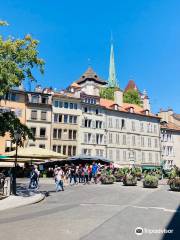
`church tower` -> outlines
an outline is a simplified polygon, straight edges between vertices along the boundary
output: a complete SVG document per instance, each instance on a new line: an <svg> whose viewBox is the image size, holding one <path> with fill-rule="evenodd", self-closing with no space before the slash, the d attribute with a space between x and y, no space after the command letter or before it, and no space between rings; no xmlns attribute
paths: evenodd
<svg viewBox="0 0 180 240"><path fill-rule="evenodd" d="M108 85L110 87L118 87L116 75L115 65L114 54L114 50L112 40L111 43L110 58L109 72Z"/></svg>

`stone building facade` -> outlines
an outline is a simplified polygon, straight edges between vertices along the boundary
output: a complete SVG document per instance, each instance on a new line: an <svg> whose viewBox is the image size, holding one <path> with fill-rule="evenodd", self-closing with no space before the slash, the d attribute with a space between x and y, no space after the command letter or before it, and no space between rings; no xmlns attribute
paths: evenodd
<svg viewBox="0 0 180 240"><path fill-rule="evenodd" d="M23 124L26 123L26 96L24 91L22 90L12 90L0 99L0 109L3 111L13 111ZM14 150L15 148L15 144L13 144L9 135L10 134L6 134L4 137L0 137L0 154L5 152Z"/></svg>
<svg viewBox="0 0 180 240"><path fill-rule="evenodd" d="M172 109L167 109L169 110L161 110L158 114L161 118L161 147L162 157L164 169L171 169L173 165L178 165L176 166L180 167L180 150L179 152L180 146L180 114L178 114L174 113Z"/></svg>

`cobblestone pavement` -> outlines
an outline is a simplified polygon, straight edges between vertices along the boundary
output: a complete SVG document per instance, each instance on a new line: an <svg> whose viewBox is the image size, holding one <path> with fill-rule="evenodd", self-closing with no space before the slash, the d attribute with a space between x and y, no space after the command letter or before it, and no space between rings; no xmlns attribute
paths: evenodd
<svg viewBox="0 0 180 240"><path fill-rule="evenodd" d="M35 240L87 240L117 240L152 239L165 240L169 239L176 240L180 234L180 193L169 191L168 186L163 184L156 189L144 189L141 183L134 187L128 187L122 186L122 182L111 185L93 185L95 184L85 185L69 186L65 187L65 191L56 193L54 183L52 179L44 180L39 181L41 184L40 191L48 191L49 195L45 200L39 203L15 209L4 211L0 213L0 231L1 239L8 240ZM134 230L138 227L143 228L144 233L141 235L136 235ZM168 228L169 233L164 234L159 232L163 231ZM26 180L22 180L21 183L27 185Z"/></svg>

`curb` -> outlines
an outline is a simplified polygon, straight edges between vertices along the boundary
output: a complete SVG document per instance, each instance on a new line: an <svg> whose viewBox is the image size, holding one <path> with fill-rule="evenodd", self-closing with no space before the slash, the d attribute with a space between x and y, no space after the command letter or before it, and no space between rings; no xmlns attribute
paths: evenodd
<svg viewBox="0 0 180 240"><path fill-rule="evenodd" d="M7 207L3 209L0 208L0 212L3 211L12 209L19 208L21 207L30 205L38 203L44 200L46 196L44 196L46 195L41 193L41 197L40 195L39 198L36 200L26 203L24 203L20 205L19 204L17 205ZM1 201L3 201L2 199ZM13 202L13 199L12 200Z"/></svg>

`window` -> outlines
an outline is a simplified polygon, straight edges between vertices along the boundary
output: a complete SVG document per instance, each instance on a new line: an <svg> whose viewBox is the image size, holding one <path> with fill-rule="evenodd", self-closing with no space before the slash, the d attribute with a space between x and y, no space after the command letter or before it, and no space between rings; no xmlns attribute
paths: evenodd
<svg viewBox="0 0 180 240"><path fill-rule="evenodd" d="M123 118L121 121L121 129L125 129L126 125L125 127L125 120Z"/></svg>
<svg viewBox="0 0 180 240"><path fill-rule="evenodd" d="M116 144L119 144L119 139L120 141L119 135L117 132L116 137Z"/></svg>
<svg viewBox="0 0 180 240"><path fill-rule="evenodd" d="M145 160L145 152L142 152L142 161L144 164Z"/></svg>
<svg viewBox="0 0 180 240"><path fill-rule="evenodd" d="M113 158L113 151L111 150L109 150L109 159L112 160Z"/></svg>
<svg viewBox="0 0 180 240"><path fill-rule="evenodd" d="M116 161L120 161L120 150L118 149L116 149Z"/></svg>
<svg viewBox="0 0 180 240"><path fill-rule="evenodd" d="M141 137L141 146L144 147L144 137Z"/></svg>
<svg viewBox="0 0 180 240"><path fill-rule="evenodd" d="M158 126L154 125L154 133L157 133L157 127Z"/></svg>
<svg viewBox="0 0 180 240"><path fill-rule="evenodd" d="M61 153L61 145L58 145L57 148L57 152L60 153Z"/></svg>
<svg viewBox="0 0 180 240"><path fill-rule="evenodd" d="M71 110L72 108L73 110L73 103L71 103L69 105Z"/></svg>
<svg viewBox="0 0 180 240"><path fill-rule="evenodd" d="M40 143L39 148L41 148L45 149L45 144L41 144Z"/></svg>
<svg viewBox="0 0 180 240"><path fill-rule="evenodd" d="M68 102L64 102L64 108L68 108L69 105Z"/></svg>
<svg viewBox="0 0 180 240"><path fill-rule="evenodd" d="M156 139L155 138L154 143L155 148L159 147L158 146L158 140Z"/></svg>
<svg viewBox="0 0 180 240"><path fill-rule="evenodd" d="M64 123L68 123L68 115L64 115Z"/></svg>
<svg viewBox="0 0 180 240"><path fill-rule="evenodd" d="M69 135L68 137L71 141L72 137L72 130L69 130Z"/></svg>
<svg viewBox="0 0 180 240"><path fill-rule="evenodd" d="M84 112L88 112L88 111L87 107L84 107Z"/></svg>
<svg viewBox="0 0 180 240"><path fill-rule="evenodd" d="M111 127L112 129L112 118L109 118L109 125L108 123L110 129Z"/></svg>
<svg viewBox="0 0 180 240"><path fill-rule="evenodd" d="M74 116L74 120L73 123L76 124L77 122L77 116Z"/></svg>
<svg viewBox="0 0 180 240"><path fill-rule="evenodd" d="M47 112L43 111L41 111L41 120L46 120L46 118Z"/></svg>
<svg viewBox="0 0 180 240"><path fill-rule="evenodd" d="M33 127L32 126L31 131L34 137L36 136L36 129L37 128Z"/></svg>
<svg viewBox="0 0 180 240"><path fill-rule="evenodd" d="M155 160L157 164L159 161L159 154L157 153L155 153Z"/></svg>
<svg viewBox="0 0 180 240"><path fill-rule="evenodd" d="M123 152L123 161L126 161L127 159L127 155L125 149Z"/></svg>
<svg viewBox="0 0 180 240"><path fill-rule="evenodd" d="M66 146L63 146L63 155L66 155Z"/></svg>
<svg viewBox="0 0 180 240"><path fill-rule="evenodd" d="M110 144L113 143L112 137L112 133L109 133L109 142Z"/></svg>
<svg viewBox="0 0 180 240"><path fill-rule="evenodd" d="M99 113L99 110L97 108L95 111L96 115L100 114Z"/></svg>
<svg viewBox="0 0 180 240"><path fill-rule="evenodd" d="M59 122L57 123L62 122L62 115L60 114L56 114L55 112L54 117L54 122Z"/></svg>
<svg viewBox="0 0 180 240"><path fill-rule="evenodd" d="M152 139L148 138L148 147L151 147L151 140Z"/></svg>
<svg viewBox="0 0 180 240"><path fill-rule="evenodd" d="M152 162L152 153L149 153L149 162Z"/></svg>
<svg viewBox="0 0 180 240"><path fill-rule="evenodd" d="M44 128L40 128L40 137L45 137L46 133L46 129Z"/></svg>
<svg viewBox="0 0 180 240"><path fill-rule="evenodd" d="M143 132L144 130L144 124L142 123L140 123L140 131Z"/></svg>
<svg viewBox="0 0 180 240"><path fill-rule="evenodd" d="M77 109L77 103L74 103L74 109Z"/></svg>
<svg viewBox="0 0 180 240"><path fill-rule="evenodd" d="M116 119L116 128L119 129L119 119Z"/></svg>
<svg viewBox="0 0 180 240"><path fill-rule="evenodd" d="M85 119L85 127L91 128L91 126L92 120L88 119Z"/></svg>
<svg viewBox="0 0 180 240"><path fill-rule="evenodd" d="M73 140L76 140L77 135L77 131L75 129L73 132Z"/></svg>
<svg viewBox="0 0 180 240"><path fill-rule="evenodd" d="M132 145L135 146L136 144L136 140L135 136L132 136Z"/></svg>
<svg viewBox="0 0 180 240"><path fill-rule="evenodd" d="M57 138L57 129L53 129L53 138Z"/></svg>
<svg viewBox="0 0 180 240"><path fill-rule="evenodd" d="M121 144L126 145L126 135L123 135L123 143Z"/></svg>
<svg viewBox="0 0 180 240"><path fill-rule="evenodd" d="M59 106L59 102L56 100L55 100L53 105L55 106L53 107L58 107Z"/></svg>
<svg viewBox="0 0 180 240"><path fill-rule="evenodd" d="M90 156L91 156L91 149L84 149L84 154Z"/></svg>
<svg viewBox="0 0 180 240"><path fill-rule="evenodd" d="M72 146L68 146L68 156L71 156L72 150Z"/></svg>
<svg viewBox="0 0 180 240"><path fill-rule="evenodd" d="M76 146L73 146L73 156L77 155L76 154Z"/></svg>
<svg viewBox="0 0 180 240"><path fill-rule="evenodd" d="M48 102L48 98L46 97L42 97L42 102L43 104L47 104Z"/></svg>
<svg viewBox="0 0 180 240"><path fill-rule="evenodd" d="M39 101L39 96L37 95L35 95L31 97L31 102L34 103L38 103Z"/></svg>
<svg viewBox="0 0 180 240"><path fill-rule="evenodd" d="M136 122L132 121L132 131L135 131L135 123Z"/></svg>
<svg viewBox="0 0 180 240"><path fill-rule="evenodd" d="M61 139L62 135L62 129L58 129L58 139Z"/></svg>
<svg viewBox="0 0 180 240"><path fill-rule="evenodd" d="M37 118L37 111L35 110L31 110L31 118L32 120L36 120Z"/></svg>
<svg viewBox="0 0 180 240"><path fill-rule="evenodd" d="M57 146L55 145L53 145L53 151L56 152L56 150Z"/></svg>

